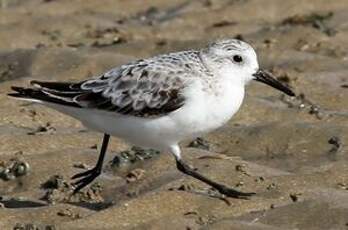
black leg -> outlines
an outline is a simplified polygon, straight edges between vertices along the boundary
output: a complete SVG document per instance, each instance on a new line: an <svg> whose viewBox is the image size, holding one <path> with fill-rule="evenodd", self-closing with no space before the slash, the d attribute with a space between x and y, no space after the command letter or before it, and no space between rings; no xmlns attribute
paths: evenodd
<svg viewBox="0 0 348 230"><path fill-rule="evenodd" d="M180 171L197 179L211 186L220 192L220 193L225 195L229 197L246 199L247 198L256 193L246 193L235 190L226 186L222 184L217 183L211 180L195 171L189 166L181 160L176 160L177 168Z"/></svg>
<svg viewBox="0 0 348 230"><path fill-rule="evenodd" d="M94 168L91 169L81 173L76 174L70 179L73 179L82 178L75 182L73 182L73 183L74 188L75 186L74 193L76 193L83 188L89 184L97 177L101 174L104 159L108 144L109 143L110 135L106 134L104 134L102 145L99 157L97 163Z"/></svg>

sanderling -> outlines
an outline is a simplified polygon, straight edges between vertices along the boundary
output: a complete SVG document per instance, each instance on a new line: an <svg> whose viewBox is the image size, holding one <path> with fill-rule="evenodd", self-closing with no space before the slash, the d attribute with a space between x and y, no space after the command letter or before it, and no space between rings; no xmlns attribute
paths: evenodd
<svg viewBox="0 0 348 230"><path fill-rule="evenodd" d="M214 42L200 50L191 50L165 54L146 59L138 60L115 68L95 78L86 80L76 83L31 81L32 88L12 87L15 92L8 95L40 103L80 120L87 127L105 134L98 160L94 168L73 176L72 179L80 178L73 183L76 192L90 183L100 174L110 135L125 139L135 145L172 153L175 157L177 169L184 173L204 182L226 196L238 198L245 198L254 194L241 192L211 180L194 170L182 160L179 144L183 139L198 137L223 125L238 111L243 100L245 85L251 80L262 82L282 91L288 95L294 96L292 90L277 80L269 73L259 68L256 53L250 45L242 41L234 39L227 39Z"/></svg>

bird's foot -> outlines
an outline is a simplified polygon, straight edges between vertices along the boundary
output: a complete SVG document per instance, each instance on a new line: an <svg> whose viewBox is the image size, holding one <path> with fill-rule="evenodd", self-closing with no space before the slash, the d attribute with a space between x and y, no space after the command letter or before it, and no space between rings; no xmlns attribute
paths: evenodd
<svg viewBox="0 0 348 230"><path fill-rule="evenodd" d="M241 192L237 190L233 189L223 185L218 186L220 187L215 187L215 189L219 191L222 194L228 197L240 199L249 199L251 196L256 194L257 193L249 192L250 193Z"/></svg>
<svg viewBox="0 0 348 230"><path fill-rule="evenodd" d="M75 188L73 192L74 194L76 193L89 184L97 177L101 174L101 170L97 168L93 168L93 169L88 170L81 173L76 174L70 178L73 179L82 178L78 180L72 183L72 184Z"/></svg>

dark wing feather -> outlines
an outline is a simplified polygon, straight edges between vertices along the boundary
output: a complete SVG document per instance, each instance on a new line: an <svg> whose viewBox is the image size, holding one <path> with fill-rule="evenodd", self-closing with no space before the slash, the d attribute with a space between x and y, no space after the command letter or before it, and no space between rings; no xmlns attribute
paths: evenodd
<svg viewBox="0 0 348 230"><path fill-rule="evenodd" d="M69 99L69 97L63 97L49 93L46 91L34 88L28 88L12 86L11 89L16 92L11 93L7 94L10 96L20 98L34 99L38 100L43 101L54 103L68 106L79 107L78 105Z"/></svg>
<svg viewBox="0 0 348 230"><path fill-rule="evenodd" d="M143 63L136 63L111 70L99 78L75 83L49 82L32 81L33 88L12 87L17 93L8 94L11 96L37 99L43 101L83 108L92 108L100 110L116 112L120 114L142 117L149 117L165 115L181 107L184 103L184 98L181 93L183 87L182 76L172 73L153 70L150 66Z"/></svg>
<svg viewBox="0 0 348 230"><path fill-rule="evenodd" d="M30 82L30 84L39 88L45 89L49 91L53 91L63 93L65 92L66 93L81 92L81 88L80 87L83 82L78 83L60 82L45 82L33 80L33 81Z"/></svg>
<svg viewBox="0 0 348 230"><path fill-rule="evenodd" d="M80 96L74 98L76 102L84 107L92 107L103 110L114 111L121 114L143 117L158 116L167 114L181 107L184 103L184 98L181 92L184 87L181 74L152 70L149 65L142 64L127 66L122 69L117 69L106 73L107 77L103 76L100 78L87 81L81 85L81 89L89 91L91 93Z"/></svg>

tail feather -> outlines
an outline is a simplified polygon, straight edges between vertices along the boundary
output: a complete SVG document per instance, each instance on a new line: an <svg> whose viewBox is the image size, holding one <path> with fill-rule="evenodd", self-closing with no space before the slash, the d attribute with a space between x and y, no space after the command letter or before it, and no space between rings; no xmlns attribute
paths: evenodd
<svg viewBox="0 0 348 230"><path fill-rule="evenodd" d="M33 100L45 102L48 102L60 104L69 106L80 107L79 105L73 102L72 98L67 97L63 97L58 95L56 95L52 92L49 92L39 88L26 88L22 87L12 86L11 89L16 92L10 93L7 95L10 96L17 98Z"/></svg>
<svg viewBox="0 0 348 230"><path fill-rule="evenodd" d="M83 92L83 91L80 87L83 82L76 83L62 82L45 82L33 80L29 83L35 88L37 88L52 92L56 92L60 94L74 94Z"/></svg>
<svg viewBox="0 0 348 230"><path fill-rule="evenodd" d="M33 86L28 88L22 87L12 86L13 93L9 93L8 95L17 98L39 102L46 102L63 105L71 106L81 108L96 108L107 107L107 108L116 107L111 102L110 98L106 98L101 95L101 93L95 93L91 90L81 89L82 82L77 83L51 82L32 81L29 83Z"/></svg>
<svg viewBox="0 0 348 230"><path fill-rule="evenodd" d="M35 99L36 99L40 92L37 90L30 88L26 88L22 87L12 86L11 89L16 92L10 93L8 94L9 96L18 97L30 98L31 97Z"/></svg>

